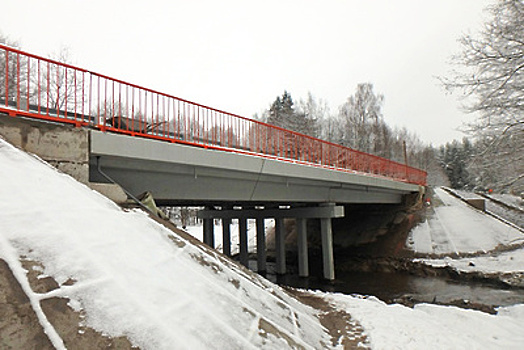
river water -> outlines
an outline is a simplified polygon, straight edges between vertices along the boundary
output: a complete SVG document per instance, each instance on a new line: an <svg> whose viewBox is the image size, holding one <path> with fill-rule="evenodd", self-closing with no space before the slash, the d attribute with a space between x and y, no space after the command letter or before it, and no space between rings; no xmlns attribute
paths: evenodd
<svg viewBox="0 0 524 350"><path fill-rule="evenodd" d="M291 287L349 294L373 295L387 303L411 301L415 303L422 302L444 304L455 304L460 300L465 306L469 303L486 305L491 307L506 306L520 303L524 303L524 289L505 289L501 287L474 281L460 281L450 280L443 277L422 277L400 272L393 273L375 272L339 272L333 282L327 281L315 275L307 278L300 277L296 274L287 274L282 276L275 274L275 263L268 263L268 272L265 277L278 284Z"/></svg>

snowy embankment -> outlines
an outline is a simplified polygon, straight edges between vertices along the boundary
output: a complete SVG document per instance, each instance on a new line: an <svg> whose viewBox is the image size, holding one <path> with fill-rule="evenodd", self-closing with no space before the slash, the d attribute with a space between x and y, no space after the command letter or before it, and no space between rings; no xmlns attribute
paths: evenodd
<svg viewBox="0 0 524 350"><path fill-rule="evenodd" d="M498 315L488 315L481 312L448 307L421 305L413 309L398 305L387 305L373 298L364 298L318 292L314 294L342 311L350 313L351 321L341 315L340 328L327 330L321 324L323 312L302 303L277 286L246 270L230 260L182 235L175 234L139 211L124 211L100 195L40 161L16 149L0 139L0 258L6 261L29 298L42 326L57 348L64 348L63 340L40 306L41 301L58 296L69 298L69 306L85 314L84 324L113 337L124 335L142 349L224 349L343 348L341 339L333 334L344 334L359 321L373 349L396 349L491 348L519 349L524 342L524 305L500 308ZM56 280L60 286L52 291L38 293L32 290L20 259L29 259L42 264L44 274Z"/></svg>
<svg viewBox="0 0 524 350"><path fill-rule="evenodd" d="M435 190L436 197L433 202L435 206L425 222L417 226L411 233L409 240L411 249L418 253L439 255L440 258L426 259L415 260L434 267L449 267L462 273L479 273L485 276L491 276L511 285L524 287L524 233L515 227L470 207L462 201L440 188Z"/></svg>
<svg viewBox="0 0 524 350"><path fill-rule="evenodd" d="M433 201L434 205L426 221L419 225L412 231L408 241L410 248L419 253L441 255L479 253L490 251L500 247L524 243L524 235L521 231L468 206L463 202L438 187L435 191L436 197Z"/></svg>
<svg viewBox="0 0 524 350"><path fill-rule="evenodd" d="M398 304L388 305L374 297L350 297L339 294L327 294L324 299L334 303L346 311L359 321L368 334L373 349L490 349L521 349L524 342L524 305L517 305L509 307L500 308L497 315L492 315L478 311L424 304L417 304L413 309Z"/></svg>
<svg viewBox="0 0 524 350"><path fill-rule="evenodd" d="M70 297L70 306L86 313L86 325L114 337L125 335L136 345L144 349L169 349L173 348L206 349L213 348L244 349L264 347L277 349L289 347L322 348L330 343L330 337L320 323L315 310L291 297L277 286L245 270L214 252L173 233L140 211L125 212L104 197L56 170L0 140L0 230L0 257L6 261L23 287L48 334L55 334L52 340L57 347L62 347L61 340L45 317L38 304L41 300L56 296ZM21 256L43 264L45 274L55 279L61 287L43 295L31 291L20 262Z"/></svg>

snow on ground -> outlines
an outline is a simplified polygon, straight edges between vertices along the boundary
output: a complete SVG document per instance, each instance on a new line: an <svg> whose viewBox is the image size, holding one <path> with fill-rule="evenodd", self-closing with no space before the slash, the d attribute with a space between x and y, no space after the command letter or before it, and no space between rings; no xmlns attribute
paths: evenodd
<svg viewBox="0 0 524 350"><path fill-rule="evenodd" d="M368 334L368 340L373 349L479 349L521 349L524 342L524 305L518 305L500 308L497 315L486 314L479 311L459 309L455 307L446 307L427 304L418 304L413 309L398 304L388 305L374 297L354 297L341 294L329 294L324 298L337 307L346 311L364 327Z"/></svg>
<svg viewBox="0 0 524 350"><path fill-rule="evenodd" d="M524 199L520 197L514 195L506 194L493 194L490 196L508 205L513 206L520 209L520 210L524 210Z"/></svg>
<svg viewBox="0 0 524 350"><path fill-rule="evenodd" d="M486 197L476 193L469 192L462 190L451 190L463 198L471 199L474 198L481 199L485 199L485 210L493 215L508 221L524 229L524 210L522 206L524 202L520 197L508 194L497 194L485 195Z"/></svg>
<svg viewBox="0 0 524 350"><path fill-rule="evenodd" d="M410 248L419 253L435 254L472 253L492 250L498 246L524 242L524 235L518 230L502 222L471 208L463 202L438 187L435 191L437 199L432 203L442 202L441 206L437 204L433 206L433 213L429 215L427 220L413 229L408 240Z"/></svg>
<svg viewBox="0 0 524 350"><path fill-rule="evenodd" d="M482 256L466 258L454 259L447 257L443 259L417 259L417 261L421 261L432 266L439 267L449 266L464 272L479 272L492 274L497 273L510 273L519 272L524 273L524 249L517 249L517 250L486 256Z"/></svg>
<svg viewBox="0 0 524 350"><path fill-rule="evenodd" d="M330 338L321 325L314 310L291 297L277 286L244 270L234 263L203 247L194 245L151 220L144 213L137 211L125 212L104 197L56 170L0 140L0 223L0 258L6 260L13 271L22 271L19 258L23 255L44 265L46 273L61 284L70 279L77 281L71 286L63 286L57 291L42 295L27 291L33 305L38 306L39 300L58 295L70 298L72 307L85 310L87 325L112 336L126 335L133 343L144 349L161 349L180 348L201 349L216 348L241 349L272 348L276 349L297 347L322 348L330 342ZM25 274L17 272L18 278L24 286ZM40 322L49 329L49 325L40 313Z"/></svg>
<svg viewBox="0 0 524 350"><path fill-rule="evenodd" d="M215 252L173 233L138 211L125 212L104 197L0 140L0 258L5 259L37 310L40 300L57 295L71 298L70 305L85 312L87 325L112 336L124 335L143 349L189 348L194 349L235 349L330 348L331 339L317 317L319 312L299 302L277 286L253 274ZM419 305L412 309L398 305L386 305L373 297L365 298L315 292L338 308L345 310L362 324L373 349L501 349L519 349L524 342L524 305L502 308L494 315L451 307ZM20 262L20 256L41 262L47 274L62 284L60 288L45 294L39 294L31 291ZM62 348L44 314L37 312L42 325L53 338L57 348ZM73 285L62 282L75 281Z"/></svg>

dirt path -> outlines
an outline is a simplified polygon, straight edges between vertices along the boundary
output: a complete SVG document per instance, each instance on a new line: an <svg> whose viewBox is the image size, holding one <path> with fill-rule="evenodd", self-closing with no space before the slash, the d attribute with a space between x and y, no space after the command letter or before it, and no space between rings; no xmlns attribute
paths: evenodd
<svg viewBox="0 0 524 350"><path fill-rule="evenodd" d="M32 307L29 299L5 261L0 258L0 316L0 349L33 349L46 350L55 348L45 333ZM69 299L61 297L44 298L40 302L41 307L47 319L56 330L66 347L70 349L135 349L126 337L110 338L84 325L84 315L80 312L75 311L68 305ZM42 275L43 267L38 262L22 259L21 264L27 272L28 281L33 292L44 294L62 287L53 279ZM65 286L74 284L74 281L70 280L64 283Z"/></svg>
<svg viewBox="0 0 524 350"><path fill-rule="evenodd" d="M370 349L369 343L362 327L356 320L352 319L351 315L343 310L336 309L324 299L308 292L291 288L286 289L299 300L305 304L309 305L319 311L319 318L322 324L328 331L331 337L333 346L342 345L343 349Z"/></svg>

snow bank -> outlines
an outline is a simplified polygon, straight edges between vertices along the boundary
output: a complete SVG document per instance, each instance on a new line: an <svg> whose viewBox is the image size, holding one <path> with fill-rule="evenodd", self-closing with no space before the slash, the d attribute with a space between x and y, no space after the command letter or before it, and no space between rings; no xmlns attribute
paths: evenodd
<svg viewBox="0 0 524 350"><path fill-rule="evenodd" d="M420 261L431 266L440 267L450 266L457 270L465 272L479 272L491 274L496 273L511 273L520 272L524 273L524 249L518 249L518 250L487 256L483 256L467 258L455 259L448 258L442 259L418 259L415 261Z"/></svg>
<svg viewBox="0 0 524 350"><path fill-rule="evenodd" d="M21 268L19 257L23 255L44 265L45 273L61 284L71 279L76 282L72 285L65 285L47 294L27 293L35 306L39 300L54 296L69 297L74 308L85 310L87 325L111 336L124 335L143 349L168 349L177 348L200 349L219 348L223 349L290 348L325 348L330 339L317 318L316 311L291 297L277 286L255 275L202 246L196 246L148 218L144 213L137 211L125 212L104 197L47 165L0 140L0 215L1 257L15 270Z"/></svg>
<svg viewBox="0 0 524 350"><path fill-rule="evenodd" d="M364 328L367 332L369 341L373 349L400 349L404 350L409 349L521 349L524 342L524 305L517 305L509 307L500 308L497 315L491 315L477 311L424 304L416 305L413 309L399 305L388 305L374 297L353 297L341 294L332 294L325 297L328 301L338 308L350 313Z"/></svg>
<svg viewBox="0 0 524 350"><path fill-rule="evenodd" d="M429 215L427 220L413 229L408 240L410 248L416 252L432 254L471 253L491 250L500 245L507 245L524 240L524 235L518 230L502 222L471 208L458 199L438 187L435 191L437 197L444 204L435 206L433 215Z"/></svg>
<svg viewBox="0 0 524 350"><path fill-rule="evenodd" d="M490 196L508 205L513 206L521 210L524 210L524 198L508 194L493 194Z"/></svg>

